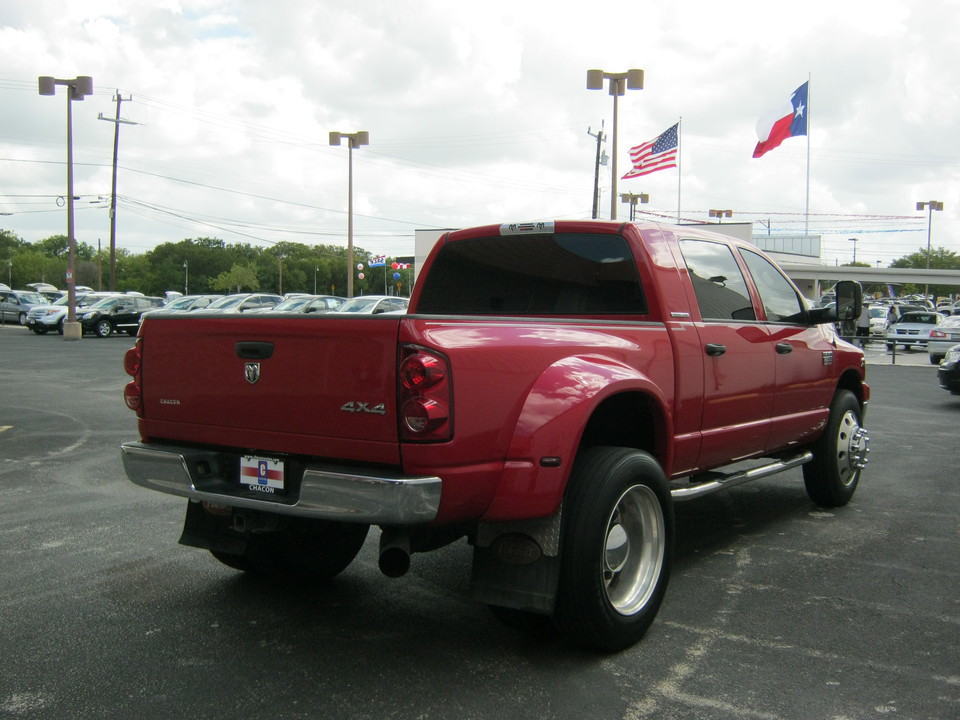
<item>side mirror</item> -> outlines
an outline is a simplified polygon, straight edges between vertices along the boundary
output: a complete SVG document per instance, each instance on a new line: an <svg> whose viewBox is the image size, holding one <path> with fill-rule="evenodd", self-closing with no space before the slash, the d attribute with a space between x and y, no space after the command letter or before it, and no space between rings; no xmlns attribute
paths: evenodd
<svg viewBox="0 0 960 720"><path fill-rule="evenodd" d="M840 321L851 320L858 318L862 310L862 288L860 284L854 281L844 280L837 283L835 288L836 298L837 316Z"/></svg>

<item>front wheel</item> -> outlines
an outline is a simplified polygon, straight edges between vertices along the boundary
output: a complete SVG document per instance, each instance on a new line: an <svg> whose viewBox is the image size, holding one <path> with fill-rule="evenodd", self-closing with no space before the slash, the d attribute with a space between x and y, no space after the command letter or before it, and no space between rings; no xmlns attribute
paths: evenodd
<svg viewBox="0 0 960 720"><path fill-rule="evenodd" d="M610 651L626 648L640 639L654 620L664 596L669 578L674 528L673 507L666 478L658 462L648 453L629 448L599 447L584 450L576 460L564 502L561 544L561 568L554 620L562 635L575 644Z"/></svg>
<svg viewBox="0 0 960 720"><path fill-rule="evenodd" d="M27 314L25 313L20 313L18 316L18 321L21 326L25 326L27 322Z"/></svg>
<svg viewBox="0 0 960 720"><path fill-rule="evenodd" d="M97 336L101 338L109 337L113 331L113 326L109 320L98 320L94 329Z"/></svg>
<svg viewBox="0 0 960 720"><path fill-rule="evenodd" d="M862 409L854 394L848 390L838 390L832 402L826 428L811 448L814 454L814 459L803 466L804 483L809 497L817 504L824 507L838 507L847 504L855 492L861 472L867 462L869 437L862 425Z"/></svg>

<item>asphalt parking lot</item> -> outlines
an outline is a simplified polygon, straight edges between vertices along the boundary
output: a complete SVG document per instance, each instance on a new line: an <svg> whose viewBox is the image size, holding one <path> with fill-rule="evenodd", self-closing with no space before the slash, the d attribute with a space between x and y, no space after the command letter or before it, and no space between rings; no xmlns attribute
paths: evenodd
<svg viewBox="0 0 960 720"><path fill-rule="evenodd" d="M297 586L256 582L218 564L207 553L177 545L185 502L131 485L122 472L118 446L136 435L134 417L122 402L122 355L132 340L124 336L71 342L0 326L0 569L0 718L162 718L567 719L600 718L688 720L908 718L912 720L960 718L960 540L957 427L960 401L939 388L925 352L898 353L895 366L881 343L867 351L873 397L867 418L873 452L853 503L828 511L810 504L798 470L677 506L678 541L671 585L659 616L644 640L623 653L603 655L574 651L549 638L522 636L501 625L468 597L470 549L463 541L431 554L414 556L410 573L390 581L377 571L375 530L355 563L329 586Z"/></svg>

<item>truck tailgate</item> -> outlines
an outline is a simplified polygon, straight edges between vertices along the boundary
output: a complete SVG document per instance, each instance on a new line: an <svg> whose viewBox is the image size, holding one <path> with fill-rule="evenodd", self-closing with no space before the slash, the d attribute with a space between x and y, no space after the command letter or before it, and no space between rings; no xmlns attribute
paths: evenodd
<svg viewBox="0 0 960 720"><path fill-rule="evenodd" d="M143 347L141 436L189 442L222 444L234 447L391 463L398 461L396 378L398 316L319 316L297 317L273 315L228 317L201 314L152 317L145 320L139 337Z"/></svg>

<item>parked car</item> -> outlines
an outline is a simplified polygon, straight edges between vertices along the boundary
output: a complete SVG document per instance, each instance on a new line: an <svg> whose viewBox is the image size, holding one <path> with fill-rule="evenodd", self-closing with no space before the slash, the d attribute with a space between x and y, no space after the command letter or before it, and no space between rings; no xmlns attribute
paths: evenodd
<svg viewBox="0 0 960 720"><path fill-rule="evenodd" d="M30 290L39 294L45 297L52 303L68 292L65 290L58 290L54 285L43 282L39 282L35 283L27 283L26 287Z"/></svg>
<svg viewBox="0 0 960 720"><path fill-rule="evenodd" d="M209 294L207 295L186 295L170 299L169 296L166 300L166 304L159 308L148 310L141 314L140 323L147 316L157 313L166 313L170 312L179 313L205 309L214 302L224 297L222 294Z"/></svg>
<svg viewBox="0 0 960 720"><path fill-rule="evenodd" d="M15 322L25 326L27 322L27 316L30 309L36 306L49 304L49 300L38 292L21 290L0 290L0 322Z"/></svg>
<svg viewBox="0 0 960 720"><path fill-rule="evenodd" d="M333 311L346 302L345 298L326 295L308 295L297 295L289 297L273 307L254 312L294 312L307 314L312 313L324 313Z"/></svg>
<svg viewBox="0 0 960 720"><path fill-rule="evenodd" d="M960 344L955 344L947 350L942 361L939 366L938 373L938 382L943 389L948 390L951 394L960 395Z"/></svg>
<svg viewBox="0 0 960 720"><path fill-rule="evenodd" d="M44 334L54 330L63 335L63 325L68 313L68 297L64 296L49 305L35 306L28 312L26 326L37 334ZM121 294L116 292L78 292L76 296L76 307L79 315L82 310L107 297L111 297Z"/></svg>
<svg viewBox="0 0 960 720"><path fill-rule="evenodd" d="M337 308L335 312L346 313L369 314L379 314L389 312L405 312L408 305L408 299L394 296L367 295L355 297L347 300Z"/></svg>
<svg viewBox="0 0 960 720"><path fill-rule="evenodd" d="M209 304L204 310L210 312L231 314L236 313L243 313L258 309L269 309L274 307L282 301L283 297L279 295L266 293L244 293L227 295Z"/></svg>
<svg viewBox="0 0 960 720"><path fill-rule="evenodd" d="M926 347L932 329L942 321L947 316L933 311L913 311L902 314L898 320L888 328L886 335L886 345L888 350L894 349L895 345L901 345L908 350L915 346Z"/></svg>
<svg viewBox="0 0 960 720"><path fill-rule="evenodd" d="M960 316L948 315L930 331L927 347L931 364L938 364L944 357L950 348L960 342Z"/></svg>
<svg viewBox="0 0 960 720"><path fill-rule="evenodd" d="M869 333L871 337L883 337L886 333L886 323L888 312L888 307L880 305L871 305L869 308L870 329Z"/></svg>
<svg viewBox="0 0 960 720"><path fill-rule="evenodd" d="M222 294L200 294L198 295L186 295L169 300L161 309L162 311L183 312L187 312L206 308L214 302L224 297Z"/></svg>
<svg viewBox="0 0 960 720"><path fill-rule="evenodd" d="M107 337L116 332L122 331L132 336L137 334L142 313L163 306L163 298L131 294L127 293L102 299L89 307L78 318L82 325L82 332L92 332L102 338Z"/></svg>

